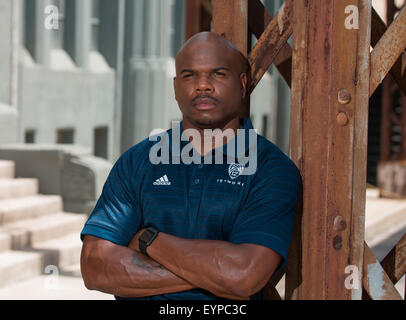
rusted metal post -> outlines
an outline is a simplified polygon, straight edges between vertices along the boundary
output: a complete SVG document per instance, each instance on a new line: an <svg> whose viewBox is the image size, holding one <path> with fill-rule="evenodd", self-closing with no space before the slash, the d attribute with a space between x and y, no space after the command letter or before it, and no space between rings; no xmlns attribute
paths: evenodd
<svg viewBox="0 0 406 320"><path fill-rule="evenodd" d="M348 12L348 3L340 0L294 0L294 9L291 108L290 155L301 170L303 182L303 207L298 241L291 246L297 249L295 255L290 256L288 263L286 297L295 299L361 299L362 291L361 280L363 265L365 194L366 185L367 129L369 93L371 6L370 0L352 1L356 8ZM345 286L349 266L358 272L353 286ZM350 13L360 22L356 28L348 22Z"/></svg>

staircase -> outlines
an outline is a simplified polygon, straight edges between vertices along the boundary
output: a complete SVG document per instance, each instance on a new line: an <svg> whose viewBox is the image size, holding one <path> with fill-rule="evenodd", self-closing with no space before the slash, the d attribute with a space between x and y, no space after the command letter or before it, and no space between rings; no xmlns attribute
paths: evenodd
<svg viewBox="0 0 406 320"><path fill-rule="evenodd" d="M43 274L47 266L52 265L62 268L79 264L81 247L80 232L87 218L87 214L76 214L63 212L62 198L57 195L38 195L38 180L33 178L15 178L15 171L14 162L10 161L0 160L0 287L31 278Z"/></svg>

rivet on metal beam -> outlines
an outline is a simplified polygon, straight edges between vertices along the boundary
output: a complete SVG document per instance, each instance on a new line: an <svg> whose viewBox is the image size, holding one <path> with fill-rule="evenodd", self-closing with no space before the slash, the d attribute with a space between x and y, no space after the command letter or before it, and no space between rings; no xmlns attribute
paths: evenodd
<svg viewBox="0 0 406 320"><path fill-rule="evenodd" d="M336 118L337 123L341 126L343 126L347 125L348 121L348 116L343 112L339 112Z"/></svg>
<svg viewBox="0 0 406 320"><path fill-rule="evenodd" d="M338 216L335 217L333 225L333 229L336 231L343 231L346 227L347 225L343 217L338 215Z"/></svg>
<svg viewBox="0 0 406 320"><path fill-rule="evenodd" d="M351 100L351 96L349 92L345 89L340 89L338 92L338 102L343 105L346 104L348 104Z"/></svg>

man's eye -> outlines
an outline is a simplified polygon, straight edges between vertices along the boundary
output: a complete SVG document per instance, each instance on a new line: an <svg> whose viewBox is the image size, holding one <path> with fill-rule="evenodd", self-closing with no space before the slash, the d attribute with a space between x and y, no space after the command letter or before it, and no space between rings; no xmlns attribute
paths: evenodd
<svg viewBox="0 0 406 320"><path fill-rule="evenodd" d="M222 72L217 71L213 73L215 74L214 75L217 77L222 77L226 75Z"/></svg>
<svg viewBox="0 0 406 320"><path fill-rule="evenodd" d="M185 74L184 73L183 78L188 78L192 76L192 74Z"/></svg>

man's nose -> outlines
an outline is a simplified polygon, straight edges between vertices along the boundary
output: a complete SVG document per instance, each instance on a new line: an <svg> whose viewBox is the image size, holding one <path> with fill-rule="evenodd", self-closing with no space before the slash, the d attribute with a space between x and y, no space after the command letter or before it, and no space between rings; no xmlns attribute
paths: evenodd
<svg viewBox="0 0 406 320"><path fill-rule="evenodd" d="M214 90L214 88L210 80L207 76L202 76L198 77L196 85L196 91L199 92L205 92L203 93L213 92Z"/></svg>

